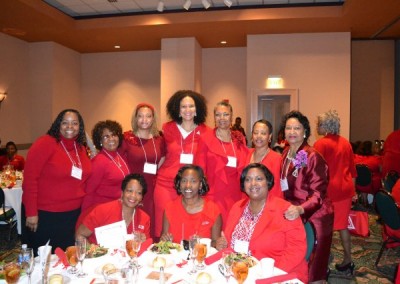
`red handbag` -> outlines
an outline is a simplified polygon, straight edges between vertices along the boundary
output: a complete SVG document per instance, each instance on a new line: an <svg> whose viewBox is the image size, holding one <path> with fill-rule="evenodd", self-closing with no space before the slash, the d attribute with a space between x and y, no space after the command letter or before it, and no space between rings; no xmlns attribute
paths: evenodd
<svg viewBox="0 0 400 284"><path fill-rule="evenodd" d="M348 219L348 229L350 233L351 234L355 236L364 237L369 237L370 233L369 228L369 224L368 213L364 211L362 211L350 210L349 216Z"/></svg>

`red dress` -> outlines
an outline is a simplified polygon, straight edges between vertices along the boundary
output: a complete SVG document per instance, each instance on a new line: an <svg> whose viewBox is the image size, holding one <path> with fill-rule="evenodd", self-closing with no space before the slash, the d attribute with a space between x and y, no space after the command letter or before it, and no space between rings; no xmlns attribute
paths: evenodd
<svg viewBox="0 0 400 284"><path fill-rule="evenodd" d="M154 196L154 190L156 178L156 174L144 173L144 166L147 157L147 163L158 164L161 158L165 156L164 138L160 136L154 137L154 139L140 139L134 135L132 131L128 131L124 133L124 139L120 148L119 151L126 159L131 173L141 173L145 178L147 186L147 192L142 200L143 206L143 210L150 216L151 224L151 236L155 237L155 219Z"/></svg>
<svg viewBox="0 0 400 284"><path fill-rule="evenodd" d="M385 177L387 173L391 170L395 170L396 172L400 174L400 162L399 164L400 156L400 130L396 130L391 133L386 139L384 143L383 158L382 172L382 176Z"/></svg>
<svg viewBox="0 0 400 284"><path fill-rule="evenodd" d="M205 172L210 189L206 197L213 201L219 206L223 222L223 227L226 222L229 211L233 204L242 198L243 194L240 189L240 176L242 171L246 164L248 149L245 143L245 139L241 132L237 131L231 131L232 142L223 142L216 137L216 128L201 136L195 161L196 164L202 167ZM236 167L227 166L228 160L228 156L236 157L237 161Z"/></svg>
<svg viewBox="0 0 400 284"><path fill-rule="evenodd" d="M190 236L195 234L205 238L212 238L211 230L217 218L220 214L219 208L215 203L208 199L204 197L204 205L202 211L194 214L188 214L182 204L182 195L180 197L169 203L165 209L165 213L169 223L169 231L173 236L173 242L179 243L183 240L189 240Z"/></svg>
<svg viewBox="0 0 400 284"><path fill-rule="evenodd" d="M103 226L117 222L122 220L122 207L121 200L115 200L113 201L97 205L83 218L82 223L84 225L94 233L87 239L92 243L97 244L95 233L95 228ZM133 232L133 230L143 232L146 236L146 238L150 238L150 217L142 210L136 207L136 211L134 217L134 229L132 221L127 228L127 233L129 234Z"/></svg>
<svg viewBox="0 0 400 284"><path fill-rule="evenodd" d="M290 163L287 173L282 173L282 177L287 176L288 190L284 191L284 198L294 205L300 205L304 208L304 212L301 216L304 222L310 221L314 226L316 233L316 238L318 243L315 252L313 260L309 264L309 282L326 279L326 275L328 264L332 239L333 225L333 210L331 202L327 195L327 190L329 179L328 166L322 156L305 142L299 148L297 152L304 150L307 154L307 165L300 168L296 171L293 163ZM289 161L287 157L289 149L287 149L283 152L282 159L282 171L284 171L284 165L285 161Z"/></svg>
<svg viewBox="0 0 400 284"><path fill-rule="evenodd" d="M295 272L300 280L307 284L308 277L307 268L307 263L305 259L307 244L304 226L300 218L290 221L284 218L284 213L291 203L279 198L268 195L266 204L260 218L255 226L254 230L249 243L249 249L252 255L258 259L269 257L275 259L275 266L289 273ZM229 245L231 242L231 236L250 200L246 198L235 203L230 211L224 233Z"/></svg>
<svg viewBox="0 0 400 284"><path fill-rule="evenodd" d="M163 135L165 143L165 149L166 153L164 162L158 171L154 193L155 217L155 236L159 238L162 228L162 220L165 207L169 202L175 200L178 196L174 187L174 179L178 171L184 164L180 164L180 157L181 153L196 155L195 154L197 150L197 146L200 136L210 129L204 124L199 125L184 139L175 121L171 121L163 124Z"/></svg>
<svg viewBox="0 0 400 284"><path fill-rule="evenodd" d="M283 198L283 195L280 184L280 172L281 158L282 158L280 154L270 149L269 153L265 156L261 162L264 165L270 170L273 175L274 179L274 185L267 195L269 195L278 197ZM248 153L246 161L246 165L248 165L255 150L254 148L250 148Z"/></svg>
<svg viewBox="0 0 400 284"><path fill-rule="evenodd" d="M22 156L15 154L12 160L9 160L8 155L0 156L0 171L4 170L3 169L3 166L8 165L12 165L14 169L14 170L23 171L24 169L25 161L23 157L24 156Z"/></svg>

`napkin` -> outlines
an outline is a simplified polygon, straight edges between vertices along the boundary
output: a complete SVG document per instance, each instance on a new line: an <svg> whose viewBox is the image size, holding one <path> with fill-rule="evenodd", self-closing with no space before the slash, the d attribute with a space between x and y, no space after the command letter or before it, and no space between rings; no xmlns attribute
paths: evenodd
<svg viewBox="0 0 400 284"><path fill-rule="evenodd" d="M151 238L149 238L141 244L141 248L139 252L138 251L138 256L140 256L143 252L147 250L149 246L153 244L153 239Z"/></svg>
<svg viewBox="0 0 400 284"><path fill-rule="evenodd" d="M297 278L297 274L293 272L292 273L276 276L271 277L262 279L259 279L254 282L257 284L269 284L282 282L293 279Z"/></svg>
<svg viewBox="0 0 400 284"><path fill-rule="evenodd" d="M44 246L40 246L38 249L39 259L40 259L40 263L42 270L44 269L48 260L49 255L51 252L52 246L49 246L50 239Z"/></svg>
<svg viewBox="0 0 400 284"><path fill-rule="evenodd" d="M234 252L231 248L227 248L222 250L206 258L205 259L204 261L206 265L209 265L221 259L223 251L229 253Z"/></svg>
<svg viewBox="0 0 400 284"><path fill-rule="evenodd" d="M55 253L61 262L64 266L64 267L68 267L69 265L66 254L65 254L64 250L60 249L62 248L57 247L55 250Z"/></svg>

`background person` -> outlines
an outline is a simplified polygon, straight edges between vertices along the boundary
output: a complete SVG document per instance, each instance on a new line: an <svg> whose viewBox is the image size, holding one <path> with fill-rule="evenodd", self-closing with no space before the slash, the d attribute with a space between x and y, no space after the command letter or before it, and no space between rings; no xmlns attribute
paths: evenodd
<svg viewBox="0 0 400 284"><path fill-rule="evenodd" d="M78 111L73 109L66 109L59 113L46 135L36 140L28 152L24 174L22 200L23 204L22 213L23 219L22 223L27 225L22 229L22 242L33 248L36 255L38 247L45 244L49 239L53 250L58 247L62 249L74 244L74 229L85 193L84 188L91 171L91 164L84 147L85 135L84 122Z"/></svg>
<svg viewBox="0 0 400 284"><path fill-rule="evenodd" d="M5 165L12 165L14 169L15 170L19 171L23 171L24 169L25 164L25 160L23 156L17 154L18 149L16 145L13 141L9 141L6 145L6 155L0 157L0 171L2 170Z"/></svg>
<svg viewBox="0 0 400 284"><path fill-rule="evenodd" d="M241 121L241 117L237 117L235 118L235 122L232 126L231 129L233 130L240 131L243 135L244 136L246 141L246 146L247 144L247 139L246 134L244 129L241 125L242 119Z"/></svg>

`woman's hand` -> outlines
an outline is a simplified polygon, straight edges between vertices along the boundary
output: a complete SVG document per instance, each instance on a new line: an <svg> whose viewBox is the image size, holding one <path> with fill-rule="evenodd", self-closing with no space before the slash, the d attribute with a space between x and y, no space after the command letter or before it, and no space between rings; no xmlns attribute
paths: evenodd
<svg viewBox="0 0 400 284"><path fill-rule="evenodd" d="M222 232L220 237L216 240L216 244L215 246L218 251L219 251L228 247L228 244L224 234L224 232Z"/></svg>
<svg viewBox="0 0 400 284"><path fill-rule="evenodd" d="M284 214L285 218L288 220L293 220L297 219L300 215L304 213L304 209L300 206L291 205L286 211Z"/></svg>
<svg viewBox="0 0 400 284"><path fill-rule="evenodd" d="M31 231L36 232L38 225L38 216L30 216L32 217L27 217L26 220L26 225Z"/></svg>
<svg viewBox="0 0 400 284"><path fill-rule="evenodd" d="M173 239L173 235L171 233L167 232L168 233L163 233L160 238L161 241L171 241L172 243Z"/></svg>

